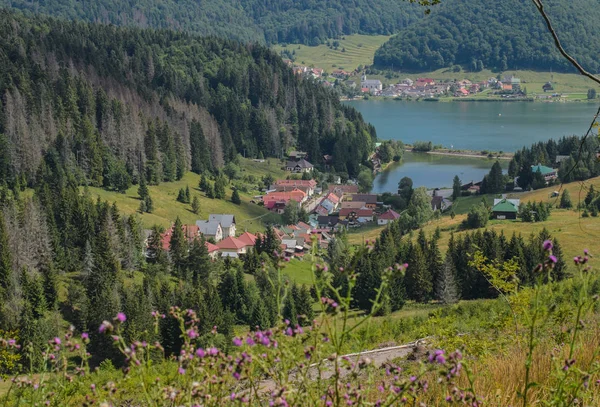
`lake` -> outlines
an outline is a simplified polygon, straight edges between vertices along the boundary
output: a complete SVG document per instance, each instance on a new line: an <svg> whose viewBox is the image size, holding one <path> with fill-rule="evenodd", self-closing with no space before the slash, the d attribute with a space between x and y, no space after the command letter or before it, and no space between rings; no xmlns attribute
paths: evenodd
<svg viewBox="0 0 600 407"><path fill-rule="evenodd" d="M569 135L581 135L586 132L597 109L596 104L586 103L481 102L412 102L388 100L370 100L345 102L361 112L365 120L373 124L380 139L394 139L409 143L417 141L431 141L449 148L512 152L536 142ZM391 166L387 171L378 175L374 183L373 192L396 192L398 181L404 176L412 177L415 186L437 187L451 186L454 175L459 175L462 181L481 180L491 167L493 161L482 159L472 159L452 157L444 157L406 153L404 163Z"/></svg>

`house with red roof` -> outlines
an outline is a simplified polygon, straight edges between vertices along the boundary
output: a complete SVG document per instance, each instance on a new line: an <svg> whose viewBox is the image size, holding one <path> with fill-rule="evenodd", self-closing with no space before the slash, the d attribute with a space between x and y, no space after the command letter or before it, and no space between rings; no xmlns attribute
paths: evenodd
<svg viewBox="0 0 600 407"><path fill-rule="evenodd" d="M346 208L340 210L339 215L339 220L347 220L351 223L364 223L373 221L373 209L360 209Z"/></svg>
<svg viewBox="0 0 600 407"><path fill-rule="evenodd" d="M222 257L232 257L237 258L241 255L246 254L248 246L242 241L237 238L229 236L216 244Z"/></svg>
<svg viewBox="0 0 600 407"><path fill-rule="evenodd" d="M238 240L245 244L248 250L248 248L254 247L256 240L257 240L257 236L252 234L248 232L244 232L243 234L238 237Z"/></svg>
<svg viewBox="0 0 600 407"><path fill-rule="evenodd" d="M435 80L432 78L417 78L417 82L415 86L431 86L435 85Z"/></svg>
<svg viewBox="0 0 600 407"><path fill-rule="evenodd" d="M400 218L400 215L396 212L391 209L377 217L377 221L378 225L386 225L391 222Z"/></svg>
<svg viewBox="0 0 600 407"><path fill-rule="evenodd" d="M278 180L270 187L277 192L288 192L293 190L298 189L304 192L309 196L313 195L317 186L317 182L314 180L297 180L288 179L284 180Z"/></svg>
<svg viewBox="0 0 600 407"><path fill-rule="evenodd" d="M323 198L319 204L319 207L321 207L325 210L320 210L319 213L328 214L336 210L339 204L340 200L340 199L337 195L333 193L329 193L326 197Z"/></svg>
<svg viewBox="0 0 600 407"><path fill-rule="evenodd" d="M185 237L188 242L192 242L195 238L199 238L200 236L199 228L195 225L182 225L182 229ZM170 244L172 236L173 230L174 225L173 225L161 235L161 241L163 250L169 251L170 247Z"/></svg>
<svg viewBox="0 0 600 407"><path fill-rule="evenodd" d="M205 245L208 251L209 256L213 259L215 259L219 253L219 248L218 246L207 241L206 240Z"/></svg>
<svg viewBox="0 0 600 407"><path fill-rule="evenodd" d="M299 189L295 189L288 192L271 192L263 196L263 201L265 208L266 208L273 212L279 213L281 214L290 201L294 201L300 206L307 198L307 194Z"/></svg>
<svg viewBox="0 0 600 407"><path fill-rule="evenodd" d="M454 94L455 97L462 97L470 95L468 90L464 88L460 88L459 90L458 88Z"/></svg>

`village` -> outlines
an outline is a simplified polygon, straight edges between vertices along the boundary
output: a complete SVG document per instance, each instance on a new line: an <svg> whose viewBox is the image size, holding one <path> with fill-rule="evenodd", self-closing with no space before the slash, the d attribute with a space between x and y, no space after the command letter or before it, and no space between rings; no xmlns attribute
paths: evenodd
<svg viewBox="0 0 600 407"><path fill-rule="evenodd" d="M489 96L500 99L517 100L530 99L527 93L526 84L519 78L513 75L491 77L487 80L476 82L468 79L456 80L438 80L428 77L419 77L415 79L405 78L396 83L385 86L380 79L369 79L366 73L357 70L350 72L338 68L329 73L321 68L294 65L293 61L284 58L285 63L292 67L294 73L299 76L315 80L327 87L337 87L356 97L367 95L393 98L412 99L465 98L476 96L484 92ZM536 99L543 100L562 99L564 95L554 92L553 82L546 82L542 87L544 94L535 95ZM351 79L360 75L360 81Z"/></svg>
<svg viewBox="0 0 600 407"><path fill-rule="evenodd" d="M283 253L289 258L303 258L315 245L318 249L326 250L330 242L337 234L368 226L384 226L401 218L402 211L397 212L390 204L385 204L377 194L360 193L358 184L352 180L342 183L340 177L334 177L334 183L327 185L327 189L322 189L312 175L314 167L307 159L307 153L299 151L290 151L284 168L290 175L285 179L277 179L265 190L263 195L255 197L254 204L263 206L272 213L283 215L287 210L296 213L302 211L308 216L292 224L274 225L273 230ZM231 214L210 214L207 219L198 219L194 225L182 225L184 237L190 242L197 238L203 238L209 255L214 259L218 257L241 258L254 248L258 240L263 239L264 235L260 233L254 234L237 227L235 216ZM490 211L492 219L503 220L516 220L519 212L520 199L508 199L504 193L501 198L496 198ZM432 211L440 214L451 211L453 202L451 198L453 190L436 188L428 191ZM557 169L539 165L532 166L532 172L540 172L547 184L552 184L557 178ZM482 181L471 181L461 185L461 197L481 194ZM161 235L162 247L168 252L173 231L173 225ZM511 190L519 193L518 178ZM375 163L379 163L377 152L370 159ZM566 158L558 155L557 166Z"/></svg>

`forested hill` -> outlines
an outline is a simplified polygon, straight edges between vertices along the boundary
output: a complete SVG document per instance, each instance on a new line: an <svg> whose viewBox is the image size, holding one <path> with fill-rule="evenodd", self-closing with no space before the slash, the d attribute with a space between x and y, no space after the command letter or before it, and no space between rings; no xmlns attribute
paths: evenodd
<svg viewBox="0 0 600 407"><path fill-rule="evenodd" d="M381 47L376 53L374 61L379 68L390 67L407 71L428 71L459 64L473 70L485 68L502 70L517 69L572 71L571 67L557 52L540 15L530 1L516 0L499 0L491 2L476 0L448 0L433 8L433 12L417 25L402 31ZM596 0L552 0L545 2L546 9L566 49L571 53L589 70L595 73L600 71L600 36L595 24L600 17L600 9Z"/></svg>
<svg viewBox="0 0 600 407"><path fill-rule="evenodd" d="M132 25L143 27L164 28L187 31L203 35L214 35L246 41L255 41L271 43L290 42L316 45L338 35L355 33L374 34L390 34L406 26L423 15L423 9L399 0L211 0L144 0L140 1L126 0L97 0L93 1L59 0L38 1L22 0L0 0L0 4L29 12L46 14L65 18L121 25Z"/></svg>
<svg viewBox="0 0 600 407"><path fill-rule="evenodd" d="M213 38L202 38L180 32L147 30L61 21L40 17L30 18L0 10L0 180L26 179L31 184L44 154L53 148L58 154L62 162L81 182L121 190L143 174L151 184L176 179L189 169L196 172L214 171L238 153L245 153L247 157L280 156L282 149L294 146L307 151L317 166L324 154L333 154L337 170L356 177L361 162L367 159L376 137L374 128L366 124L354 109L341 105L336 94L319 84L297 78L275 53L261 46Z"/></svg>

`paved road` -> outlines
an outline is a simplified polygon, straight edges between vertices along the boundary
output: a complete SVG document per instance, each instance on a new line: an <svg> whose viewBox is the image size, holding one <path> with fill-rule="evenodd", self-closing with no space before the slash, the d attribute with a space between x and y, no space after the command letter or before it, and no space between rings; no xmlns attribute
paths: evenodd
<svg viewBox="0 0 600 407"><path fill-rule="evenodd" d="M343 368L341 371L341 377L345 376L359 369L358 364L359 361L369 361L369 363L378 368L386 363L398 358L404 358L411 354L417 349L421 349L425 344L425 339L421 339L404 345L384 348L365 351L341 356L339 359L346 358L355 364L355 369L347 369ZM312 379L317 379L319 372L319 364L321 370L320 379L329 379L334 375L335 371L334 365L332 361L324 360L322 362L311 365L308 372L308 376ZM276 383L270 379L262 380L259 386L261 392L267 392L275 390ZM295 377L295 373L291 373L291 378Z"/></svg>

